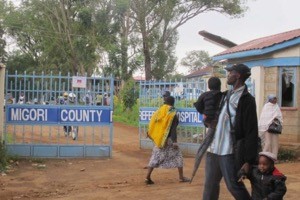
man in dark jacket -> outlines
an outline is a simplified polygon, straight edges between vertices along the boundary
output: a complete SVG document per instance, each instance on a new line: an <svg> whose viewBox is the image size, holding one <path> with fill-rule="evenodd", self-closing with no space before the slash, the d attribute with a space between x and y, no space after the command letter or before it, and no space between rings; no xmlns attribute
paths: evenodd
<svg viewBox="0 0 300 200"><path fill-rule="evenodd" d="M251 75L250 70L245 64L238 64L225 68L228 72L227 83L233 88L225 93L225 99L221 108L215 133L214 138L210 146L206 157L205 178L205 182L203 196L203 200L215 200L219 199L220 183L222 177L224 178L227 188L235 199L240 200L246 200L251 199L249 194L245 186L242 182L238 182L237 172L240 170L249 173L250 165L255 163L257 157L258 141L258 129L255 98L248 92L245 82L250 75ZM239 163L236 162L237 159Z"/></svg>

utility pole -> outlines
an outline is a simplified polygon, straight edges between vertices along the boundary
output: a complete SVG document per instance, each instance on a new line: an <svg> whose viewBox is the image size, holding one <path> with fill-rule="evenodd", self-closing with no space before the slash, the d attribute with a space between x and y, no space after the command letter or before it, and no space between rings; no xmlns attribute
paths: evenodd
<svg viewBox="0 0 300 200"><path fill-rule="evenodd" d="M4 64L0 63L0 92L1 90L0 95L0 138L1 142L3 141L4 137L3 138L4 134L4 90L5 76L5 72L6 66Z"/></svg>

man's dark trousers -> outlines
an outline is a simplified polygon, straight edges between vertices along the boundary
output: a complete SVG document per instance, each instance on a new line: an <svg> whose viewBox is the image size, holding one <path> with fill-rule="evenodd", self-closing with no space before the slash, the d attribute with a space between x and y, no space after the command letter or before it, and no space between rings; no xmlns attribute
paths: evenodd
<svg viewBox="0 0 300 200"><path fill-rule="evenodd" d="M223 176L225 181L227 188L236 200L251 200L250 196L244 184L239 182L238 183L237 170L234 164L234 158L233 154L221 156L219 155L207 152L206 160L205 173L205 182L203 196L203 200L218 200L219 198L220 186L220 182Z"/></svg>

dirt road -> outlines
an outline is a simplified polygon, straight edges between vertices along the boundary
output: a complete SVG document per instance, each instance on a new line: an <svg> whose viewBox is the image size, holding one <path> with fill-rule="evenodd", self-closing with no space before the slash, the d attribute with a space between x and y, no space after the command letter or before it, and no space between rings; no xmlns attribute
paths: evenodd
<svg viewBox="0 0 300 200"><path fill-rule="evenodd" d="M0 176L0 200L13 199L36 199L93 200L151 200L155 199L160 200L180 200L201 199L203 187L204 165L202 164L192 184L178 182L178 176L177 169L172 169L166 170L160 169L154 170L153 177L155 184L150 186L144 185L144 180L147 170L143 168L147 165L151 150L139 150L138 129L120 124L116 123L114 127L114 140L113 157L110 159L71 159L49 160L43 160L43 163L37 163L26 160L21 160L13 164L11 169L8 174L4 176ZM287 183L288 191L284 199L297 200L300 195L300 162L292 163L278 164L278 168L287 176ZM190 176L194 161L192 156L185 156L184 160L185 164L184 172L186 176ZM222 182L220 200L232 199L226 188L224 182ZM250 187L248 181L246 186Z"/></svg>

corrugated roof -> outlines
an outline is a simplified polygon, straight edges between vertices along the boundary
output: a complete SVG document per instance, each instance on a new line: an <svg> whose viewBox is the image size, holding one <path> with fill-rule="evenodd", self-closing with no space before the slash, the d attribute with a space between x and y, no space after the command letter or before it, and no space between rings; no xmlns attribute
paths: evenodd
<svg viewBox="0 0 300 200"><path fill-rule="evenodd" d="M214 56L217 56L234 53L245 51L262 49L268 47L278 44L300 37L300 29L295 29L297 30L293 30L277 34L260 38L241 44L226 50Z"/></svg>
<svg viewBox="0 0 300 200"><path fill-rule="evenodd" d="M195 71L185 76L187 78L198 77L210 74L212 73L212 69L214 69L210 66L204 66Z"/></svg>
<svg viewBox="0 0 300 200"><path fill-rule="evenodd" d="M133 79L136 81L145 81L146 80L144 76L140 75L138 76L133 76Z"/></svg>

